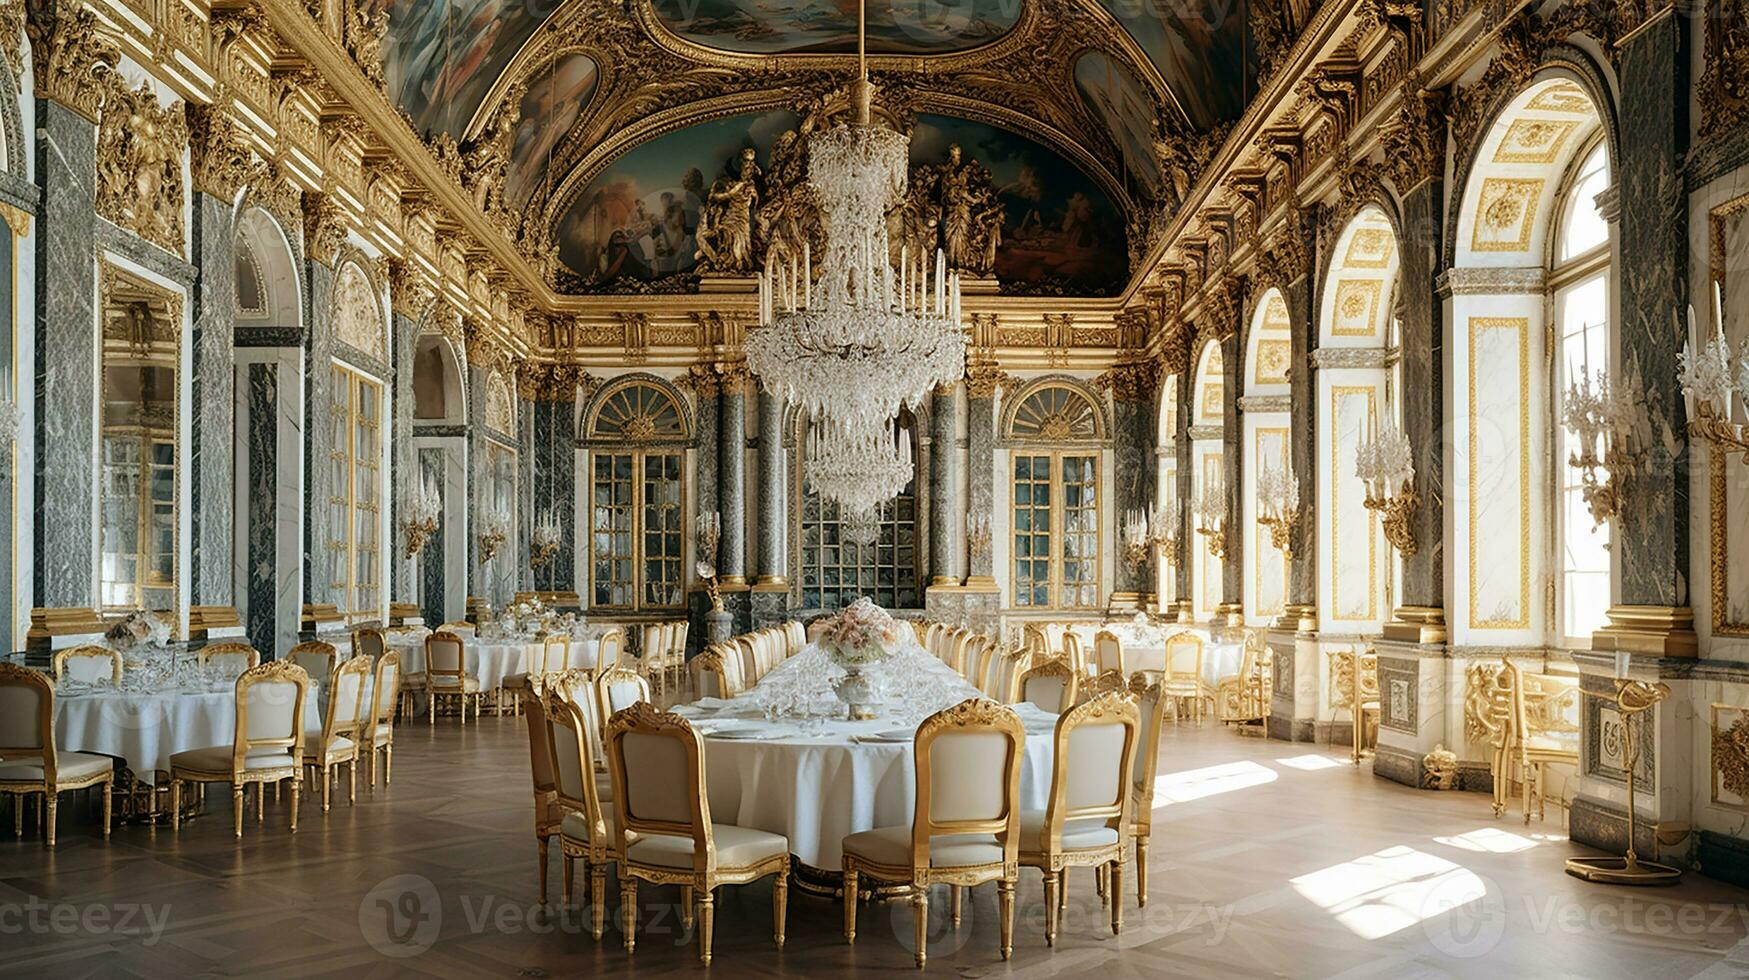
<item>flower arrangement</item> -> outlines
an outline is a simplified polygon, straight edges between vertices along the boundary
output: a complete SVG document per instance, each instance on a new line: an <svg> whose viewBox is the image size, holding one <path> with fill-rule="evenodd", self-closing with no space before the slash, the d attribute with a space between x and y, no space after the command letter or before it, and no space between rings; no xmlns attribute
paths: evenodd
<svg viewBox="0 0 1749 980"><path fill-rule="evenodd" d="M862 597L832 617L816 621L810 628L810 639L841 666L852 667L875 663L888 657L898 645L900 636L898 623L890 614L867 597Z"/></svg>
<svg viewBox="0 0 1749 980"><path fill-rule="evenodd" d="M105 634L105 638L113 649L124 651L142 643L154 646L164 646L170 641L170 626L153 612L139 611L130 614L110 628Z"/></svg>

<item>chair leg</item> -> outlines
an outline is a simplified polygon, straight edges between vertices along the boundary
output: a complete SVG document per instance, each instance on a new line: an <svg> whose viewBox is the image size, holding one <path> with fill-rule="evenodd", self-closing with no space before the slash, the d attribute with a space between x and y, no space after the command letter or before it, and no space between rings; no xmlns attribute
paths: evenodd
<svg viewBox="0 0 1749 980"><path fill-rule="evenodd" d="M1114 935L1120 934L1123 916L1121 899L1122 864L1121 856L1109 863L1110 890L1111 900L1111 927Z"/></svg>
<svg viewBox="0 0 1749 980"><path fill-rule="evenodd" d="M349 806L356 806L356 794L358 782L358 758L356 752L353 759L347 763L348 781L348 800Z"/></svg>
<svg viewBox="0 0 1749 980"><path fill-rule="evenodd" d="M1108 901L1107 877L1105 867L1102 865L1095 867L1095 876L1096 894L1100 899L1102 906Z"/></svg>
<svg viewBox="0 0 1749 980"><path fill-rule="evenodd" d="M1045 938L1048 947L1054 947L1058 924L1058 894L1060 873L1043 870L1043 883L1045 899Z"/></svg>
<svg viewBox="0 0 1749 980"><path fill-rule="evenodd" d="M383 746L383 784L385 788L389 786L392 778L392 740Z"/></svg>
<svg viewBox="0 0 1749 980"><path fill-rule="evenodd" d="M244 798L245 786L239 783L233 786L233 826L235 838L241 839L244 816Z"/></svg>
<svg viewBox="0 0 1749 980"><path fill-rule="evenodd" d="M549 838L537 836L539 901L542 906L546 905L548 897L549 860ZM562 855L563 872L565 891L564 889L562 908L568 909L571 904L570 878L573 858L569 855Z"/></svg>
<svg viewBox="0 0 1749 980"><path fill-rule="evenodd" d="M599 941L604 933L605 913L606 864L604 860L592 862L589 869L590 880L591 922L593 939Z"/></svg>
<svg viewBox="0 0 1749 980"><path fill-rule="evenodd" d="M960 885L950 885L950 918L952 926L956 929L960 926L962 918L962 890Z"/></svg>
<svg viewBox="0 0 1749 980"><path fill-rule="evenodd" d="M1148 897L1147 888L1147 861L1149 845L1149 838L1144 835L1135 838L1136 860L1137 895L1138 908L1146 906Z"/></svg>
<svg viewBox="0 0 1749 980"><path fill-rule="evenodd" d="M1066 869L1059 876L1059 885L1057 898L1059 911L1067 908L1069 884L1070 879Z"/></svg>
<svg viewBox="0 0 1749 980"><path fill-rule="evenodd" d="M301 786L301 777L296 775L292 776L289 798L289 831L295 833L297 829Z"/></svg>
<svg viewBox="0 0 1749 980"><path fill-rule="evenodd" d="M46 846L53 848L56 842L56 831L58 803L58 794L51 789L45 791L44 798L45 813L43 826L45 835Z"/></svg>
<svg viewBox="0 0 1749 980"><path fill-rule="evenodd" d="M697 898L694 887L690 885L681 885L681 891L680 916L683 929L688 930L693 929Z"/></svg>
<svg viewBox="0 0 1749 980"><path fill-rule="evenodd" d="M265 816L265 799L268 785L264 782L257 782L256 804L257 825L263 824Z"/></svg>
<svg viewBox="0 0 1749 980"><path fill-rule="evenodd" d="M921 970L925 967L927 956L926 948L928 931L928 888L920 883L913 883L912 903L914 915L914 938L916 967Z"/></svg>
<svg viewBox="0 0 1749 980"><path fill-rule="evenodd" d="M102 835L106 840L110 837L112 821L113 803L113 780L107 780L103 785L102 818Z"/></svg>
<svg viewBox="0 0 1749 980"><path fill-rule="evenodd" d="M628 874L623 874L621 884L622 916L625 950L629 954L635 951L635 937L638 918L637 900L638 888L637 879Z"/></svg>
<svg viewBox="0 0 1749 980"><path fill-rule="evenodd" d="M1013 948L1014 904L1015 880L1004 878L997 883L1001 921L1001 955L1004 960L1008 960L1011 956Z"/></svg>
<svg viewBox="0 0 1749 980"><path fill-rule="evenodd" d="M844 911L843 932L847 944L854 944L856 935L858 895L858 872L851 867L843 870L843 907Z"/></svg>
<svg viewBox="0 0 1749 980"><path fill-rule="evenodd" d="M173 830L179 830L180 824L180 809L181 781L173 778L170 784L170 793L172 824ZM18 807L22 808L22 800L15 798Z"/></svg>
<svg viewBox="0 0 1749 980"><path fill-rule="evenodd" d="M330 812L332 780L330 771L324 766L317 771L321 782L321 807L324 814Z"/></svg>
<svg viewBox="0 0 1749 980"><path fill-rule="evenodd" d="M774 940L776 948L781 951L784 947L786 935L787 901L789 870L787 863L777 875L773 884L773 900Z"/></svg>
<svg viewBox="0 0 1749 980"><path fill-rule="evenodd" d="M708 966L711 961L714 924L714 899L712 891L708 888L700 888L698 901L699 909L699 943L701 963Z"/></svg>

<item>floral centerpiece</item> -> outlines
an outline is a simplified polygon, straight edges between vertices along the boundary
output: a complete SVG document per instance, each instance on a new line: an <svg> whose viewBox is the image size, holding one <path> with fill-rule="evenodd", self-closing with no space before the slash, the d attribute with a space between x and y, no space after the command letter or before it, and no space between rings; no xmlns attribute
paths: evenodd
<svg viewBox="0 0 1749 980"><path fill-rule="evenodd" d="M884 661L897 650L900 642L899 624L890 614L864 596L834 616L816 621L809 629L810 639L831 661L844 670L846 676L836 686L837 696L846 704L849 717L854 720L874 718L878 713L873 687L860 669Z"/></svg>
<svg viewBox="0 0 1749 980"><path fill-rule="evenodd" d="M124 652L140 644L161 647L167 645L170 639L170 626L153 612L139 611L130 614L110 628L105 634L105 638L113 650Z"/></svg>

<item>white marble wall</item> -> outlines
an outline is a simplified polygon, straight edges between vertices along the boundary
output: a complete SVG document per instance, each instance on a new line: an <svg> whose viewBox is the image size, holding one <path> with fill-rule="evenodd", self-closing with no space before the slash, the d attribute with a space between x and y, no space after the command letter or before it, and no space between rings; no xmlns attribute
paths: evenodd
<svg viewBox="0 0 1749 980"><path fill-rule="evenodd" d="M239 522L232 546L238 577L234 585L238 614L244 623L250 622L254 603L271 595L274 653L282 653L298 642L303 596L303 534L306 500L302 433L304 414L304 354L300 348L237 348L233 389L236 416L233 512ZM271 454L252 444L250 365L270 365L275 373L274 400L276 443ZM271 484L275 487L271 528L253 528L248 522L254 492L251 468L272 460ZM251 537L264 533L272 536L271 567L263 568L250 554Z"/></svg>
<svg viewBox="0 0 1749 980"><path fill-rule="evenodd" d="M1382 368L1325 368L1317 372L1319 419L1317 438L1318 491L1320 500L1317 545L1319 568L1317 605L1321 631L1339 634L1377 634L1390 614L1386 594L1390 564L1389 553L1378 518L1364 506L1365 488L1355 473L1356 448L1371 426L1385 418L1387 372Z"/></svg>
<svg viewBox="0 0 1749 980"><path fill-rule="evenodd" d="M1209 536L1197 533L1199 519L1192 515L1189 532L1193 538L1189 552L1194 563L1191 576L1194 604L1194 615L1197 621L1206 622L1214 616L1216 607L1223 601L1223 560L1209 549ZM1199 439L1192 443L1193 487L1192 501L1198 498L1210 480L1225 480L1224 442L1214 439ZM1240 524L1236 515L1229 510L1226 522L1228 535L1241 534ZM1229 501L1235 495L1228 493Z"/></svg>
<svg viewBox="0 0 1749 980"><path fill-rule="evenodd" d="M1286 413L1266 412L1248 412L1243 415L1244 438L1242 444L1246 492L1241 496L1242 516L1238 526L1248 538L1243 553L1244 613L1247 624L1262 625L1283 614L1286 600L1288 561L1272 540L1271 528L1257 520L1262 504L1258 492L1258 478L1265 466L1276 472L1285 471L1288 465L1289 418Z"/></svg>

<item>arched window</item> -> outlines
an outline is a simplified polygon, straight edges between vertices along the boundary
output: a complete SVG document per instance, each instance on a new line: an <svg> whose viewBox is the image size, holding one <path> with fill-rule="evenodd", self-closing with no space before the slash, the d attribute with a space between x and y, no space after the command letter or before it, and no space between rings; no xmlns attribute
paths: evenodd
<svg viewBox="0 0 1749 980"><path fill-rule="evenodd" d="M381 619L382 482L385 445L383 422L385 403L383 383L339 360L330 364L333 399L329 408L331 432L330 453L331 472L328 531L329 583L339 609L351 619L362 621Z"/></svg>
<svg viewBox="0 0 1749 980"><path fill-rule="evenodd" d="M1558 511L1554 525L1558 538L1560 628L1562 645L1585 645L1594 631L1606 625L1611 594L1609 542L1611 526L1594 524L1584 499L1584 471L1568 462L1579 447L1571 434L1562 424L1570 385L1609 369L1609 272L1608 223L1598 211L1594 198L1610 185L1606 147L1600 139L1573 174L1563 203L1550 277L1556 328L1555 373L1553 416L1559 445L1555 458L1558 474Z"/></svg>
<svg viewBox="0 0 1749 980"><path fill-rule="evenodd" d="M913 456L913 478L897 496L878 507L878 525L873 542L863 543L844 526L838 503L821 497L804 477L801 498L801 606L806 609L836 609L866 595L887 608L920 608L923 604L918 582L916 471ZM912 431L910 445L915 446L916 419L904 409L895 423L901 431ZM806 439L798 439L797 473L807 473Z"/></svg>
<svg viewBox="0 0 1749 980"><path fill-rule="evenodd" d="M1231 501L1231 496L1225 484L1225 368L1222 350L1219 342L1211 342L1202 347L1192 387L1191 467L1192 505L1199 500ZM1211 547L1212 537L1193 531L1191 581L1194 614L1199 621L1210 621L1224 599L1223 558ZM1224 523L1230 534L1237 527L1237 515L1230 512L1230 504ZM1201 520L1193 515L1192 523L1197 529L1202 526Z"/></svg>
<svg viewBox="0 0 1749 980"><path fill-rule="evenodd" d="M684 507L682 475L686 443L690 435L682 408L671 391L648 380L630 379L613 383L596 397L584 431L590 443L590 591L592 608L639 611L680 608L685 602L682 556Z"/></svg>
<svg viewBox="0 0 1749 980"><path fill-rule="evenodd" d="M1099 444L1104 438L1103 418L1097 405L1083 391L1065 384L1045 384L1023 394L1010 418L1006 435L1013 445L1011 474L1012 584L1014 606L1043 609L1083 609L1099 607L1100 527Z"/></svg>

